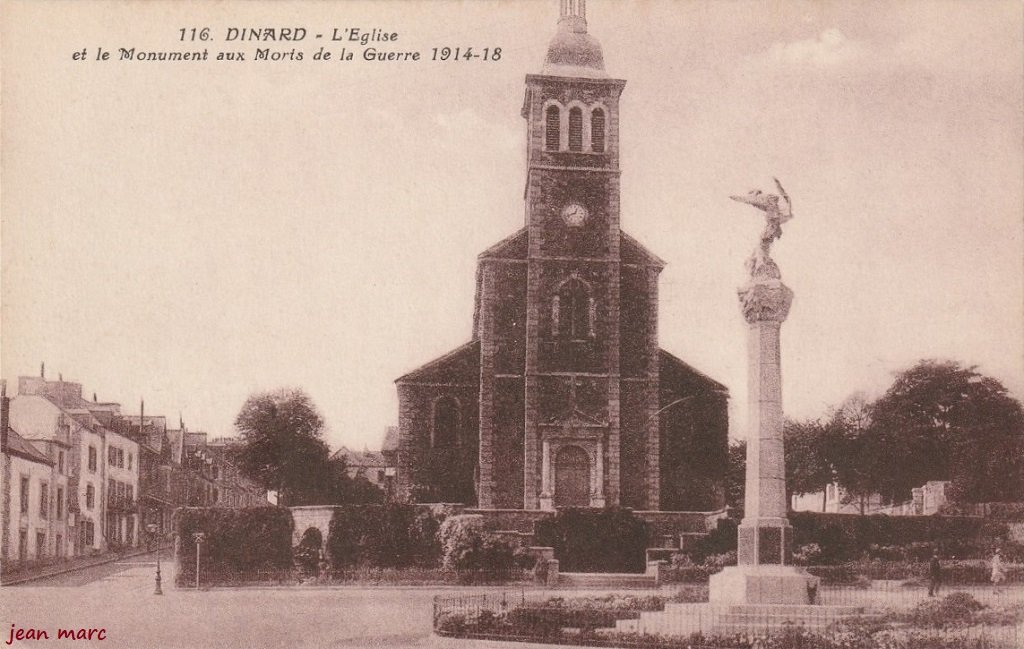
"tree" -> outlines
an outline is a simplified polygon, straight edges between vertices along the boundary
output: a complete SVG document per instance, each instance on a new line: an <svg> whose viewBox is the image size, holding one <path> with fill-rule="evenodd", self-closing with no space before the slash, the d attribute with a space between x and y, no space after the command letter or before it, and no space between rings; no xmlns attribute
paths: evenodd
<svg viewBox="0 0 1024 649"><path fill-rule="evenodd" d="M728 467L725 475L724 486L726 505L730 508L741 514L744 508L745 486L745 475L747 444L745 440L731 441L728 448Z"/></svg>
<svg viewBox="0 0 1024 649"><path fill-rule="evenodd" d="M979 374L974 367L964 367L953 361L923 360L897 376L891 387L873 406L869 435L874 457L881 465L876 487L883 496L896 500L909 499L911 489L931 480L952 480L954 493L961 499L974 502L1022 500L1024 496L1024 412L1019 401L1009 396L1006 389L998 380Z"/></svg>
<svg viewBox="0 0 1024 649"><path fill-rule="evenodd" d="M784 451L786 475L787 501L794 494L807 494L825 490L827 485L833 481L834 472L828 457L829 436L827 427L818 420L799 421L789 420L784 423Z"/></svg>
<svg viewBox="0 0 1024 649"><path fill-rule="evenodd" d="M858 501L861 515L865 514L867 499L877 492L879 483L890 469L885 456L885 445L879 443L879 439L871 434L871 405L864 392L856 392L831 413L827 426L825 455L833 470L836 482L840 485L844 504Z"/></svg>
<svg viewBox="0 0 1024 649"><path fill-rule="evenodd" d="M332 473L328 460L328 447L322 439L323 420L309 396L300 389L285 389L249 396L236 419L235 424L243 442L235 457L241 471L266 489L279 492L282 505L313 504L325 497L325 493L338 478L336 471Z"/></svg>

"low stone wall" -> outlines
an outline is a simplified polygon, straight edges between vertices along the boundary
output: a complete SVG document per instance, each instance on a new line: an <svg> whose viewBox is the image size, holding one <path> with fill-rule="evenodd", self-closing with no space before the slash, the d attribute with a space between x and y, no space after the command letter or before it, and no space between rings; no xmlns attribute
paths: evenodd
<svg viewBox="0 0 1024 649"><path fill-rule="evenodd" d="M540 520L552 516L554 512L538 510L492 509L468 509L463 513L470 514L478 514L484 517L486 529L497 531L515 531L532 535L534 531L534 524Z"/></svg>

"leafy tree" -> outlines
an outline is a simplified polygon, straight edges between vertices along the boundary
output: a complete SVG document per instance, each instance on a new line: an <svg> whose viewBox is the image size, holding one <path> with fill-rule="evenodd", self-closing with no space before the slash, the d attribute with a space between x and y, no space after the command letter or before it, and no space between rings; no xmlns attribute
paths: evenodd
<svg viewBox="0 0 1024 649"><path fill-rule="evenodd" d="M886 446L877 435L871 435L871 405L863 391L850 396L832 413L827 426L827 442L824 453L833 471L836 481L842 488L844 504L855 502L859 503L861 515L865 514L866 502L871 495L877 493L878 482L889 469L885 456Z"/></svg>
<svg viewBox="0 0 1024 649"><path fill-rule="evenodd" d="M1024 500L1024 412L1019 402L1008 395L1006 388L996 379L979 374L974 367L964 367L953 361L923 360L913 367L899 374L887 392L873 404L869 435L873 458L880 463L875 488L884 496L896 500L908 499L912 488L931 480L952 480L955 494L961 499L974 502Z"/></svg>
<svg viewBox="0 0 1024 649"><path fill-rule="evenodd" d="M278 491L281 496L281 503L287 505L312 504L324 497L338 477L328 462L328 446L322 439L323 419L306 393L295 388L250 395L236 418L235 426L244 442L234 456L241 471L266 489Z"/></svg>
<svg viewBox="0 0 1024 649"><path fill-rule="evenodd" d="M788 420L784 426L784 449L786 476L787 499L794 494L806 494L825 490L826 485L833 481L833 470L827 454L829 443L829 429L818 420L800 421Z"/></svg>
<svg viewBox="0 0 1024 649"><path fill-rule="evenodd" d="M725 477L724 489L727 506L741 515L744 508L745 486L745 475L747 444L745 440L731 441L728 448L728 465Z"/></svg>

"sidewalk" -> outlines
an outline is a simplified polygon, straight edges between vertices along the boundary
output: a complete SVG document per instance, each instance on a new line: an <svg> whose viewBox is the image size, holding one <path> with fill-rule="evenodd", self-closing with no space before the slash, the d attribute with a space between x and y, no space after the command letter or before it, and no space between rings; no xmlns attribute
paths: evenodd
<svg viewBox="0 0 1024 649"><path fill-rule="evenodd" d="M82 556L39 567L35 570L20 572L12 578L4 577L0 583L2 587L13 586L69 573L138 556L155 553L155 551L144 548L137 548L132 551L118 554L112 553L86 557ZM168 550L173 551L173 545L167 545L160 548L162 552Z"/></svg>

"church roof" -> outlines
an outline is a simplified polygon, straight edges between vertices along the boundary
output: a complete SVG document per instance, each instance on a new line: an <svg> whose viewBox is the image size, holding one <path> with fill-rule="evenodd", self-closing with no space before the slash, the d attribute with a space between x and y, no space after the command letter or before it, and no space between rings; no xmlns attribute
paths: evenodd
<svg viewBox="0 0 1024 649"><path fill-rule="evenodd" d="M624 232L620 231L621 235L620 250L620 256L621 262L626 264L651 265L664 268L667 263L648 250L638 241Z"/></svg>
<svg viewBox="0 0 1024 649"><path fill-rule="evenodd" d="M479 367L480 357L478 340L473 340L432 361L427 363L395 380L395 383L457 383L474 382L479 380Z"/></svg>
<svg viewBox="0 0 1024 649"><path fill-rule="evenodd" d="M526 259L528 248L528 230L524 227L506 238L487 249L478 255L478 259L491 258L518 259Z"/></svg>
<svg viewBox="0 0 1024 649"><path fill-rule="evenodd" d="M542 71L544 75L580 78L606 78L602 48L597 40L587 32L587 23L583 7L578 0L563 0L562 10L556 33L549 45Z"/></svg>
<svg viewBox="0 0 1024 649"><path fill-rule="evenodd" d="M679 390L690 387L709 389L722 392L728 395L728 388L724 385L668 352L662 349L659 358L662 387Z"/></svg>

